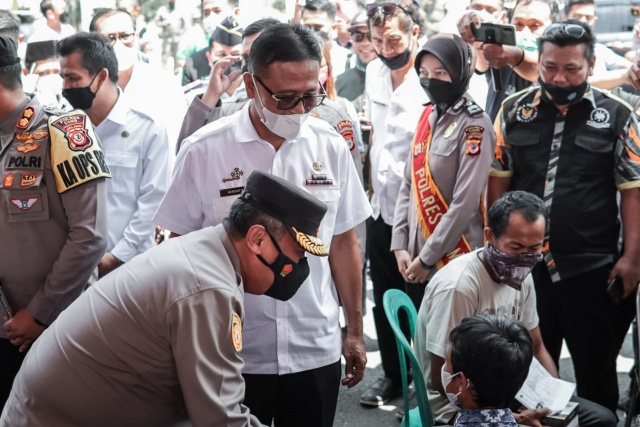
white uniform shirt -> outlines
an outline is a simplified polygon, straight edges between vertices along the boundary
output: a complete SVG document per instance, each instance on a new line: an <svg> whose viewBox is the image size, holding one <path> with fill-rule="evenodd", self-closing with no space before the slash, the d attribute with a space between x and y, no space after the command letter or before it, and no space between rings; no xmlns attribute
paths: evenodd
<svg viewBox="0 0 640 427"><path fill-rule="evenodd" d="M603 44L601 43L595 43L595 54L596 60L593 71L594 75L608 71L622 69L627 69L633 64L623 57L617 54L612 50Z"/></svg>
<svg viewBox="0 0 640 427"><path fill-rule="evenodd" d="M106 250L125 262L153 246L154 229L152 218L167 188L169 175L168 170L168 149L167 134L163 123L158 122L138 110L129 107L129 98L119 90L119 98L107 117L94 129L101 140L106 161L112 173L112 178L107 180L108 224L109 243Z"/></svg>
<svg viewBox="0 0 640 427"><path fill-rule="evenodd" d="M437 391L431 382L431 355L433 354L444 359L450 331L466 317L478 314L495 314L521 321L528 330L536 328L539 322L536 306L536 296L532 276L528 275L523 282L521 291L494 281L478 256L483 247L472 252L456 258L435 274L427 287L419 310L416 327L415 346L416 355L422 367L427 389L430 407L437 422L448 423L459 409L449 402L446 396Z"/></svg>
<svg viewBox="0 0 640 427"><path fill-rule="evenodd" d="M418 76L413 67L407 74L403 83L393 90L391 75L391 70L378 59L367 64L365 87L366 102L364 107L366 116L371 120L373 128L372 144L370 149L371 171L371 184L373 188L371 203L374 219L381 215L386 224L394 225L394 211L402 180L405 163L409 157L410 148L421 113L429 99L420 85Z"/></svg>
<svg viewBox="0 0 640 427"><path fill-rule="evenodd" d="M371 212L344 139L323 121L311 117L305 122L298 140L285 141L278 151L270 144L260 138L250 121L248 103L243 109L231 116L223 118L202 128L185 141L177 157L172 181L153 221L181 235L211 225L219 224L228 212L232 203L240 193L252 170L262 170L283 178L308 191L327 205L328 210L320 226L319 236L329 247L332 236L346 232L364 221ZM261 374L287 374L322 367L339 360L341 353L338 296L332 281L328 258L308 255L311 273L294 297L285 303L266 296L245 295L245 320L242 356L245 362L244 373ZM332 181L331 185L305 185L315 175L324 175Z"/></svg>
<svg viewBox="0 0 640 427"><path fill-rule="evenodd" d="M47 25L46 19L42 19L34 23L34 32L28 37L27 42L28 43L38 42L50 40L55 40L57 41L72 35L76 32L74 28L71 25L62 23L60 25L60 33Z"/></svg>
<svg viewBox="0 0 640 427"><path fill-rule="evenodd" d="M165 72L159 68L137 60L134 66L131 78L124 91L130 101L131 106L152 116L164 124L168 135L168 144L170 156L168 161L170 170L173 166L175 149L181 125L187 110L187 102L177 78Z"/></svg>

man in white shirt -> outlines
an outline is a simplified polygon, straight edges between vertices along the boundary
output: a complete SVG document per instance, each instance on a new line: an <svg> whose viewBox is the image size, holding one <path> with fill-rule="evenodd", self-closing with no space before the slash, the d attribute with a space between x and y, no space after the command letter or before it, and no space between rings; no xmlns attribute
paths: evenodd
<svg viewBox="0 0 640 427"><path fill-rule="evenodd" d="M368 22L372 43L379 57L369 63L366 70L364 114L372 121L373 129L370 150L370 190L373 215L367 226L367 242L375 305L373 311L384 374L361 396L360 403L367 406L380 406L402 392L399 360L394 336L383 310L382 298L385 291L392 288L405 290L405 282L398 269L395 257L390 249L395 206L403 176L403 172L418 121L428 97L421 88L413 63L419 49L418 42L422 23L416 4L410 0L403 0L397 4L385 2L385 6L372 4L367 7Z"/></svg>
<svg viewBox="0 0 640 427"><path fill-rule="evenodd" d="M66 2L63 0L43 0L40 5L41 11L45 19L39 21L34 24L36 28L32 35L28 39L28 43L50 40L59 40L75 33L75 29L70 25L65 23L68 15L66 11Z"/></svg>
<svg viewBox="0 0 640 427"><path fill-rule="evenodd" d="M173 154L181 124L187 109L186 101L177 78L151 65L139 60L135 32L135 22L133 18L128 12L117 9L101 9L93 18L89 26L90 31L99 33L104 35L112 41L118 62L118 85L127 96L132 106L155 117L166 126L170 148L169 166L172 166L174 158Z"/></svg>
<svg viewBox="0 0 640 427"><path fill-rule="evenodd" d="M262 170L283 178L304 189L325 203L328 209L317 236L329 247L329 258L309 256L310 276L290 301L279 301L259 296L245 296L246 315L242 356L245 362L243 373L247 386L244 402L264 425L299 426L302 421L307 426L332 426L340 381L340 350L346 360L344 386L352 387L362 379L366 362L362 326L360 258L354 228L370 215L370 209L344 139L324 122L308 114L326 95L317 94L321 52L313 32L299 25L280 24L266 29L257 37L250 51L248 71L243 77L250 102L236 113L204 126L184 142L178 154L172 182L154 218L155 223L181 235L220 223L243 188L251 171ZM347 326L346 337L342 340L339 319L339 303L344 307Z"/></svg>
<svg viewBox="0 0 640 427"><path fill-rule="evenodd" d="M102 142L106 162L113 174L107 185L109 242L105 253L98 266L98 276L103 276L153 246L153 229L152 218L166 190L168 179L168 148L167 135L164 125L129 104L128 99L117 85L118 76L116 56L108 38L94 33L79 33L60 42L59 47L61 58L61 75L64 80L63 94L73 107L85 110Z"/></svg>
<svg viewBox="0 0 640 427"><path fill-rule="evenodd" d="M536 295L531 270L541 260L547 217L547 210L543 201L533 194L522 191L514 191L505 194L493 204L487 215L488 226L485 230L485 247L458 257L437 272L430 281L420 307L416 324L414 347L424 375L430 407L438 424L450 424L461 408L449 401L445 387L450 393L454 388L441 383L441 371L445 361L450 332L466 317L479 314L495 314L521 321L531 335L534 356L551 375L558 378L558 369L543 343L536 306ZM579 417L581 426L602 427L616 425L615 415L607 409L585 399L573 396L572 401L579 402ZM519 425L540 425L540 420L549 413L548 409L541 408L522 411L514 415ZM457 378L453 385L462 386Z"/></svg>

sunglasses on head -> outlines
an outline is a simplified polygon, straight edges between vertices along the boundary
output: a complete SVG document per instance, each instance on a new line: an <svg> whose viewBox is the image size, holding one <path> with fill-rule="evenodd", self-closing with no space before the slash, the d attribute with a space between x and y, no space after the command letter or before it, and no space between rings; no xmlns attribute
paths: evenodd
<svg viewBox="0 0 640 427"><path fill-rule="evenodd" d="M366 33L356 31L352 33L351 34L353 41L358 42L362 42L365 38L370 41L371 41L371 36L370 32L366 32Z"/></svg>
<svg viewBox="0 0 640 427"><path fill-rule="evenodd" d="M585 29L581 26L576 24L571 24L555 23L548 26L544 31L544 35L549 35L555 33L560 33L565 34L573 38L579 39L583 37L585 33Z"/></svg>
<svg viewBox="0 0 640 427"><path fill-rule="evenodd" d="M374 2L366 6L366 13L369 18L373 17L377 13L379 9L383 15L393 15L396 9L396 8L400 8L405 14L410 15L408 11L397 3L389 2Z"/></svg>

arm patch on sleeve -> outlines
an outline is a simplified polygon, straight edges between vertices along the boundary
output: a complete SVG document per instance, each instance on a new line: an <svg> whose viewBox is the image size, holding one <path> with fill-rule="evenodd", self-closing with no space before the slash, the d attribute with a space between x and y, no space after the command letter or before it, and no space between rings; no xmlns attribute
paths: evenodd
<svg viewBox="0 0 640 427"><path fill-rule="evenodd" d="M75 110L67 114L49 117L48 124L51 141L51 162L56 182L57 191L61 193L95 179L104 177L110 178L111 174L89 118L82 110Z"/></svg>

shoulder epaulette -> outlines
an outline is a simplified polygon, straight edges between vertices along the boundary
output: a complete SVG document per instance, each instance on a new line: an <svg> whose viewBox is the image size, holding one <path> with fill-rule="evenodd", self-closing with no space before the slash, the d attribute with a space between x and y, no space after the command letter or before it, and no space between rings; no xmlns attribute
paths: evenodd
<svg viewBox="0 0 640 427"><path fill-rule="evenodd" d="M598 89L600 88L594 88L592 85L591 90L595 90L594 89L602 94L607 97L617 101L624 105L628 109L633 112L635 109L629 102L618 96L612 93L608 90Z"/></svg>
<svg viewBox="0 0 640 427"><path fill-rule="evenodd" d="M58 192L61 193L95 179L105 177L112 177L90 120L86 113L81 110L74 110L69 113L58 115L51 115L48 120L48 125L51 142L51 162Z"/></svg>
<svg viewBox="0 0 640 427"><path fill-rule="evenodd" d="M473 116L483 112L484 111L478 104L471 100L467 100L464 96L453 105L452 109L456 112L462 109L466 111L469 116Z"/></svg>
<svg viewBox="0 0 640 427"><path fill-rule="evenodd" d="M522 95L526 95L530 91L539 89L538 87L534 86L530 86L526 88L512 94L508 96L503 100L503 104L509 100L513 98L518 97Z"/></svg>

